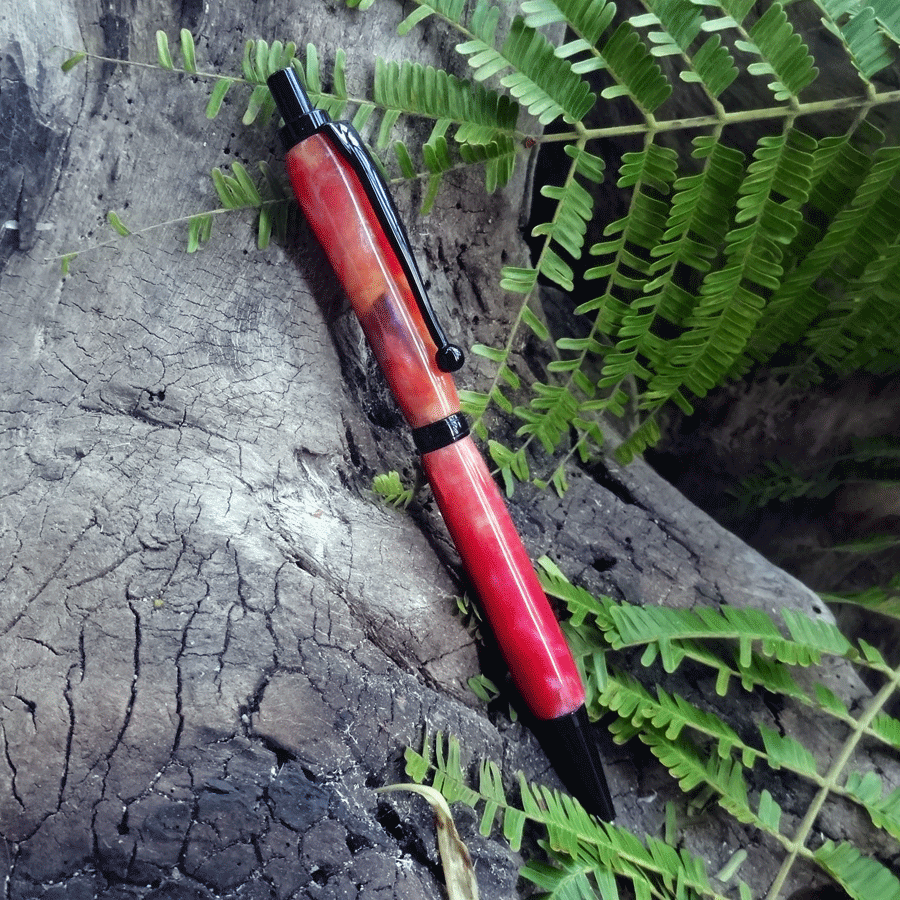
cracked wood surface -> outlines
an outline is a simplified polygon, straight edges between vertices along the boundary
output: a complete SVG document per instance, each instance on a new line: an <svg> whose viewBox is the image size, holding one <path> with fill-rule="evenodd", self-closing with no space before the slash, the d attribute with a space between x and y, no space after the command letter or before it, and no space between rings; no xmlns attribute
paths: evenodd
<svg viewBox="0 0 900 900"><path fill-rule="evenodd" d="M455 732L471 752L549 779L544 758L523 728L486 714L464 685L479 669L476 647L454 612L453 552L430 505L401 515L372 502L371 475L394 467L411 475L411 443L335 290L321 254L304 228L290 245L259 252L247 217L217 220L209 246L189 257L179 228L161 230L82 256L66 280L46 258L106 239L103 217L112 208L135 228L215 204L207 174L213 164L271 158L274 128L244 128L235 98L213 123L203 117L206 83L141 68L94 64L60 76L50 44L152 62L154 29L192 28L202 69L236 64L247 36L314 41L327 59L339 45L348 51L350 79L364 80L375 42L382 56L443 60L440 27L415 43L395 36L401 5L382 2L363 21L336 1L296 10L265 0L232 7L61 0L54 11L34 0L0 13L5 104L10 102L15 128L1 200L3 220L18 220L0 244L0 369L3 383L0 485L0 823L8 898L94 897L431 898L442 897L430 817L414 800L378 800L371 787L402 779L402 751L428 728ZM633 601L683 605L717 600L814 610L814 596L726 534L641 465L574 473L565 499L520 490L513 512L533 553L549 552L575 582ZM417 189L397 192L448 329L464 343L496 341L506 312L494 278L500 265L527 259L518 229L525 174L500 195L485 198L477 175L458 174L425 221L416 216ZM608 769L621 821L642 833L659 831L663 798L677 794L666 776L630 748L616 750ZM686 838L714 867L747 842L760 883L778 867L776 851L726 819L712 815ZM479 835L472 815L459 814L487 898L515 895L517 857ZM785 712L761 707L752 713L776 724ZM473 360L462 376L478 388L479 366ZM803 814L800 788L786 811ZM841 686L843 696L861 696L856 683Z"/></svg>

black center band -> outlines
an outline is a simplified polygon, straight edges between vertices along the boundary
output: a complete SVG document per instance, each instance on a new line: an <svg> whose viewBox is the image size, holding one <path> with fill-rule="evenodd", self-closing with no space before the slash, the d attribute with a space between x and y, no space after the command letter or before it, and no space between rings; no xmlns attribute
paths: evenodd
<svg viewBox="0 0 900 900"><path fill-rule="evenodd" d="M463 413L456 413L430 424L414 429L412 433L415 445L420 454L425 454L449 445L465 437L470 433L468 423Z"/></svg>

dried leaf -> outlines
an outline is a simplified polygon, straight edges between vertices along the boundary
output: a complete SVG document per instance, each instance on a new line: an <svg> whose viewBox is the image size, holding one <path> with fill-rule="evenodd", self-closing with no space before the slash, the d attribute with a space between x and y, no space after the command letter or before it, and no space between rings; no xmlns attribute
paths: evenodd
<svg viewBox="0 0 900 900"><path fill-rule="evenodd" d="M449 807L443 796L436 789L424 785L406 784L396 784L377 789L381 792L409 791L420 794L427 800L434 810L438 845L445 877L445 883L449 900L479 900L477 881L471 857L467 848L457 832Z"/></svg>

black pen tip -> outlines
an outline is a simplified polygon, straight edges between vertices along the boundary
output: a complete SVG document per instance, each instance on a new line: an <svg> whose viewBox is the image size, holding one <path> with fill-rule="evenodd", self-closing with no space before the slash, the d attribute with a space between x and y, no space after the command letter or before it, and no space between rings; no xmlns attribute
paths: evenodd
<svg viewBox="0 0 900 900"><path fill-rule="evenodd" d="M310 113L314 109L295 71L291 67L274 72L267 80L267 84L280 113L287 123Z"/></svg>
<svg viewBox="0 0 900 900"><path fill-rule="evenodd" d="M577 798L587 811L605 821L612 821L615 817L615 811L600 757L596 736L587 715L586 709L583 705L573 712L555 719L538 721L534 727L534 731L555 770L570 793Z"/></svg>

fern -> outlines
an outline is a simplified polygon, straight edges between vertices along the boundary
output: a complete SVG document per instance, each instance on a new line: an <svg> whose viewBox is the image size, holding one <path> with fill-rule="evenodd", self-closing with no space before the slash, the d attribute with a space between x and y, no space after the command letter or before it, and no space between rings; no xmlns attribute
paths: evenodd
<svg viewBox="0 0 900 900"><path fill-rule="evenodd" d="M741 512L776 502L785 502L799 498L819 499L828 498L843 485L868 483L890 487L900 482L900 466L898 460L900 445L896 440L878 438L854 441L847 452L833 456L817 466L805 466L803 472L794 465L781 461L768 461L764 473L747 476L733 492ZM877 535L867 541L861 541L849 549L875 552L885 546L884 538ZM890 537L886 546L891 545L894 539Z"/></svg>
<svg viewBox="0 0 900 900"><path fill-rule="evenodd" d="M206 108L207 118L216 119L235 85L250 89L241 107L242 124L269 126L275 109L266 84L268 76L281 68L293 66L315 103L336 118L343 118L354 108L353 125L365 131L377 112L376 148L389 147L395 124L401 115L437 118L430 140L422 149L421 170L417 170L409 147L400 140L392 143L403 177L427 179L428 185L423 211L427 211L440 187L443 174L459 166L483 165L487 190L493 191L507 183L513 174L521 138L517 126L520 110L518 103L507 96L439 70L406 62L399 64L376 60L372 100L351 97L346 86L346 54L337 49L331 71L325 71L315 46L309 43L301 60L294 42L249 40L245 43L239 77L198 69L193 37L184 29L174 51L164 31L155 33L156 67L175 73L207 79L213 84ZM187 252L195 252L210 239L214 218L234 210L257 209L258 246L264 250L272 235L283 239L296 212L292 193L276 178L266 163L258 164L263 177L256 183L239 162L228 177L217 168L210 174L222 207L202 210L144 227L127 227L114 210L107 215L108 224L119 237L138 235L174 225L187 225ZM58 257L65 275L78 256L116 243L111 239ZM80 50L70 55L60 66L67 73L88 60L111 61ZM455 147L449 147L444 134L453 127ZM145 66L149 64L113 60L118 64Z"/></svg>
<svg viewBox="0 0 900 900"><path fill-rule="evenodd" d="M856 605L868 610L896 618L900 618L900 576L894 576L885 587L872 587L861 591L845 593L822 593L822 599L829 603L839 603Z"/></svg>
<svg viewBox="0 0 900 900"><path fill-rule="evenodd" d="M372 484L372 492L387 504L395 507L406 508L412 500L414 495L414 490L405 486L401 480L399 473L391 471L374 476Z"/></svg>
<svg viewBox="0 0 900 900"><path fill-rule="evenodd" d="M554 211L532 231L539 244L533 266L504 268L500 285L522 296L503 352L505 369L521 325L530 323L542 279L573 291L586 252L601 258L584 276L603 287L578 305L577 313L590 317L585 336L558 341L559 358L513 412L523 421L519 434L526 449L534 441L549 453L569 445L548 480L562 489L564 461L573 454L586 458L603 443L597 417L637 412L617 453L625 460L659 439L658 413L671 403L691 411L693 398L802 341L807 351L798 363L812 371L895 370L900 279L895 261L898 229L892 170L896 149L887 145L871 153L867 111L900 99L900 94L879 90L873 78L897 62L897 15L890 3L820 0L824 22L842 40L866 90L865 97L837 95L827 100L803 99L818 75L816 61L792 22L789 5L738 0L644 0L646 12L623 20L606 0L524 0L504 37L497 6L481 0L469 11L457 0L418 1L400 29L405 32L436 15L462 34L456 49L467 60L479 85L495 82L543 123L569 122L569 166L560 185L542 189ZM606 224L604 239L589 246L585 238L597 216L591 186L607 176L594 142L618 134L643 136L643 150L623 156L616 178L620 190L631 194L626 216ZM465 398L479 433L487 435L486 417L494 403L508 413L511 402L499 371L490 386ZM843 134L813 139L802 127L801 117L842 109L857 110L857 118ZM619 98L632 106L636 124L594 128L583 121L593 104ZM700 87L711 113L686 120L661 117L668 98L690 87ZM736 106L728 90L739 77L760 82L776 104L749 109ZM661 143L662 134L686 127L705 130L694 138L694 171ZM731 131L750 121L774 123L747 160L732 146ZM448 154L433 153L428 164L434 186L451 164ZM568 36L556 46L540 33L564 25ZM415 109L444 121L447 112L437 104ZM671 78L658 65L667 58L676 68ZM586 76L597 72L599 100ZM480 120L472 135L491 126Z"/></svg>
<svg viewBox="0 0 900 900"><path fill-rule="evenodd" d="M462 143L486 145L502 137L515 137L519 114L519 105L506 96L486 89L480 84L472 84L435 68L405 61L400 63L377 59L373 87L373 99L392 115L393 121L401 114L429 116L441 121L449 120L457 125L456 140Z"/></svg>
<svg viewBox="0 0 900 900"><path fill-rule="evenodd" d="M900 834L900 788L885 794L880 777L853 769L854 752L862 739L885 742L893 751L900 749L900 723L885 715L882 708L900 687L900 669L892 669L871 645L853 646L829 623L786 611L781 626L758 610L641 608L593 596L567 582L557 567L542 559L545 588L567 602L581 641L574 641L589 683L602 686L588 698L592 718L612 717L610 728L619 742L638 736L686 793L710 797L739 822L767 836L783 852L783 866L766 896L775 899L798 857L818 865L851 896L863 900L896 900L900 895L900 882L887 867L848 844L814 843L815 821L827 797L835 795L866 810L873 827L897 839ZM426 738L426 754L407 750L407 772L416 782L431 777L448 798L482 808L482 834L496 821L514 849L518 849L526 824L546 831L548 862L529 861L521 875L548 890L585 890L619 877L630 881L637 896L720 898L700 859L649 838L642 844L631 835L586 815L575 800L519 779L519 801L508 799L500 772L492 762L482 763L477 783L468 781L457 742L436 736L434 761ZM644 648L641 664L651 667L660 658L667 673L687 661L738 677L716 680L721 695L733 680L744 691L768 690L805 704L813 714L838 723L847 730L841 749L828 761L818 760L797 735L779 732L760 722L751 742L746 721L731 724L710 706L700 707L663 688L658 675L648 675L652 691L636 677L601 661L602 673L594 670L605 646L609 652ZM879 674L885 685L864 710L852 716L843 702L821 685L801 690L790 669L818 665L825 656L838 656ZM757 790L760 779L774 790L781 771L810 784L814 797L804 819L786 834L781 807L769 789ZM740 896L752 896L752 886L738 882Z"/></svg>

